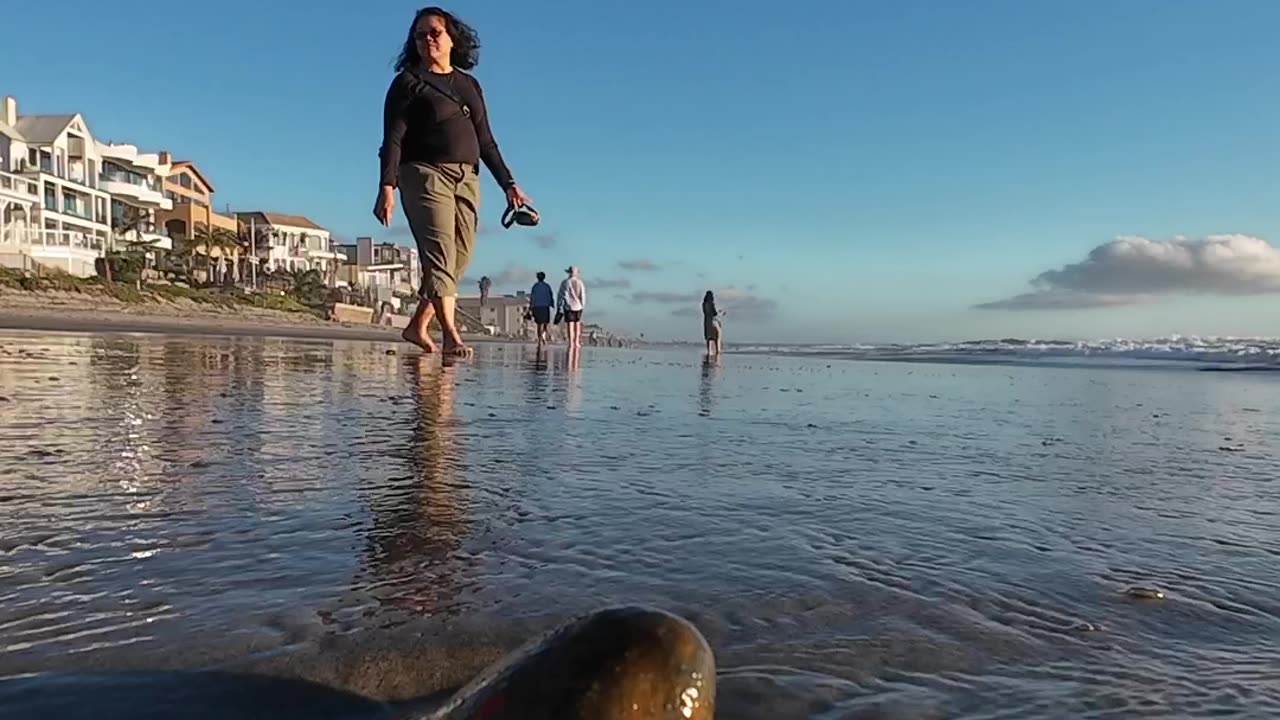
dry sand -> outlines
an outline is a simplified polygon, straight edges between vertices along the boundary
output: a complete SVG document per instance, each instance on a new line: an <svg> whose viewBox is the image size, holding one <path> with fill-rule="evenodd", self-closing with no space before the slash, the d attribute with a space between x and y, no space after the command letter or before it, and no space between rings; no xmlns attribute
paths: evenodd
<svg viewBox="0 0 1280 720"><path fill-rule="evenodd" d="M58 291L34 292L3 290L0 294L0 329L64 332L98 332L291 337L302 338L402 342L399 329L362 324L330 322L308 314L248 307L223 308L182 299L144 304L128 304L110 297ZM467 335L467 342L493 340L485 336Z"/></svg>

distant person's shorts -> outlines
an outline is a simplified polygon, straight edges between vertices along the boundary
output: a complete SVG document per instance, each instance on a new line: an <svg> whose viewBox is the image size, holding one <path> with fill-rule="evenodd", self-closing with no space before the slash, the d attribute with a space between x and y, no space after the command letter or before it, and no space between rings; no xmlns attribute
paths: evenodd
<svg viewBox="0 0 1280 720"><path fill-rule="evenodd" d="M583 311L581 310L573 311L575 310L564 310L564 322L580 322L581 320Z"/></svg>
<svg viewBox="0 0 1280 720"><path fill-rule="evenodd" d="M551 318L551 307L535 307L531 308L534 321L537 324L550 324Z"/></svg>

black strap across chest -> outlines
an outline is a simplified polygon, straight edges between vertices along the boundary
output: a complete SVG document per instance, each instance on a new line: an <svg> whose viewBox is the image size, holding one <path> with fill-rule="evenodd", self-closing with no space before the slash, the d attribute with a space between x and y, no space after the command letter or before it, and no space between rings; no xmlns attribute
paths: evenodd
<svg viewBox="0 0 1280 720"><path fill-rule="evenodd" d="M438 75L417 68L406 71L409 87L416 95L425 96L432 92L446 97L459 107L461 114L470 119L472 111L465 101L458 95L450 85L441 81Z"/></svg>

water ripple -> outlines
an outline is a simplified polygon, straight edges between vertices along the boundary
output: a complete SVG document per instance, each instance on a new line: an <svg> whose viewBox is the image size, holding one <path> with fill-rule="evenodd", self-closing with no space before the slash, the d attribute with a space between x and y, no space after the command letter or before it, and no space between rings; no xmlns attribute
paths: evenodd
<svg viewBox="0 0 1280 720"><path fill-rule="evenodd" d="M1266 377L1177 371L824 362L822 358L740 355L709 365L677 351L584 351L581 359L517 346L485 345L473 361L453 366L370 343L17 334L0 337L0 677L45 669L239 666L300 675L386 697L406 697L458 681L526 636L571 614L616 601L660 604L695 620L719 657L722 716L740 718L972 718L1272 716L1280 712L1280 503L1280 383ZM1162 588L1165 600L1135 600L1122 592L1135 584Z"/></svg>

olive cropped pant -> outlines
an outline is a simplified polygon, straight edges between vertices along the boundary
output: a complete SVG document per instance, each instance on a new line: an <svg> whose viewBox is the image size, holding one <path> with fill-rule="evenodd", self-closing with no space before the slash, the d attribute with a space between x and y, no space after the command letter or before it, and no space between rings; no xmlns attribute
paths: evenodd
<svg viewBox="0 0 1280 720"><path fill-rule="evenodd" d="M472 258L476 240L480 186L477 167L464 163L414 163L401 165L399 187L401 199L418 251L423 273L419 293L426 300L457 295L459 284Z"/></svg>

